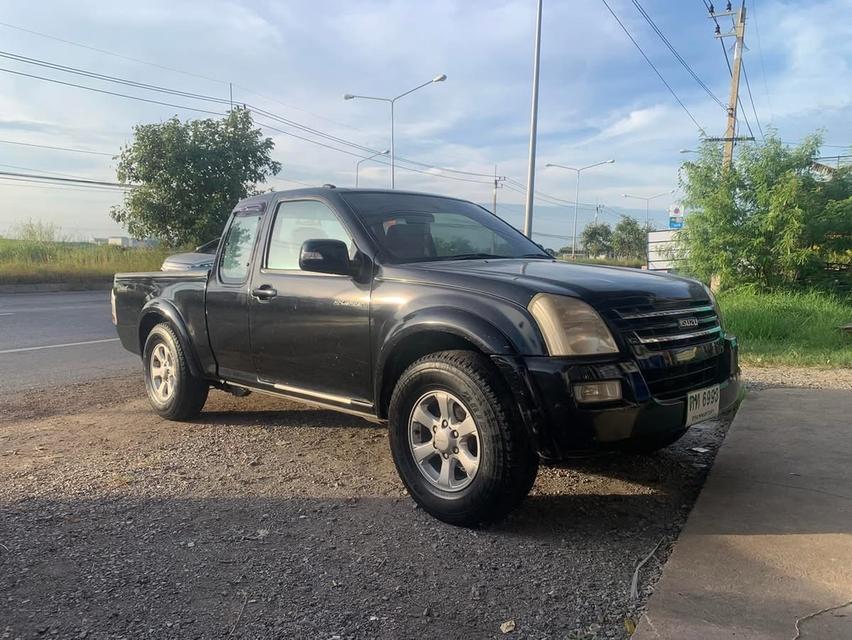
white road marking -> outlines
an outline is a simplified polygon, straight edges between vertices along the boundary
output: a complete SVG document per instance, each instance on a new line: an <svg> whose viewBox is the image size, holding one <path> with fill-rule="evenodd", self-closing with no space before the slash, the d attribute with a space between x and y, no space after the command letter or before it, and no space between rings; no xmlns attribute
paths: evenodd
<svg viewBox="0 0 852 640"><path fill-rule="evenodd" d="M12 312L0 312L0 316L4 316L13 315L15 314Z"/></svg>
<svg viewBox="0 0 852 640"><path fill-rule="evenodd" d="M57 344L14 349L0 350L0 354L4 354L25 352L39 350L59 348L69 347L92 344L103 343L118 341L120 338L111 338L107 339L102 339L78 342Z"/></svg>

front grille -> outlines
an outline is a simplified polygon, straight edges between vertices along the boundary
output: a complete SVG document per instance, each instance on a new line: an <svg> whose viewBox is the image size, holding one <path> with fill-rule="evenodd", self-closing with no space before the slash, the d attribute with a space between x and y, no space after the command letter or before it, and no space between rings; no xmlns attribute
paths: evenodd
<svg viewBox="0 0 852 640"><path fill-rule="evenodd" d="M656 351L695 345L716 340L721 336L722 330L718 318L710 301L694 301L677 303L637 304L614 307L609 309L606 314L608 318L627 343L641 346L650 351Z"/></svg>
<svg viewBox="0 0 852 640"><path fill-rule="evenodd" d="M653 369L644 369L642 372L652 396L661 399L672 399L684 396L688 392L717 383L719 379L720 356L716 356L709 359L698 362Z"/></svg>

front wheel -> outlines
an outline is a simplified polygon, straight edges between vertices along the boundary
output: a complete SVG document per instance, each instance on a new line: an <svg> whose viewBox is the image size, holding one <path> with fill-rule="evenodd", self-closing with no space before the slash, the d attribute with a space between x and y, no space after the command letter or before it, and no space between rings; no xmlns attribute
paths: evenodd
<svg viewBox="0 0 852 640"><path fill-rule="evenodd" d="M190 419L198 415L205 403L209 392L209 385L202 379L192 374L186 355L173 329L166 322L155 326L148 335L143 352L143 361L146 389L151 406L159 415L170 420L180 421Z"/></svg>
<svg viewBox="0 0 852 640"><path fill-rule="evenodd" d="M429 355L415 362L401 376L392 395L389 409L390 445L398 473L413 499L425 510L439 519L455 525L472 526L501 519L525 497L534 482L538 466L538 457L513 406L510 394L490 361L478 353L466 351L447 351Z"/></svg>

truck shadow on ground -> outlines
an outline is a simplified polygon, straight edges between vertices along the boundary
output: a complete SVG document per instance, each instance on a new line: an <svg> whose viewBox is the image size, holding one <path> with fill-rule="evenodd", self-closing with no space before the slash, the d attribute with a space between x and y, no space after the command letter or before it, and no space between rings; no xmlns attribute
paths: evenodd
<svg viewBox="0 0 852 640"><path fill-rule="evenodd" d="M343 499L235 497L231 498L109 497L74 500L26 500L0 506L0 587L4 593L3 620L18 635L27 637L52 629L61 637L101 637L119 632L130 637L225 637L239 621L237 637L472 637L494 637L501 622L512 617L538 637L593 623L619 630L629 603L627 595L633 564L657 542L665 525L639 515L660 514L651 496L534 496L503 524L477 530L455 528L432 519L405 497Z"/></svg>

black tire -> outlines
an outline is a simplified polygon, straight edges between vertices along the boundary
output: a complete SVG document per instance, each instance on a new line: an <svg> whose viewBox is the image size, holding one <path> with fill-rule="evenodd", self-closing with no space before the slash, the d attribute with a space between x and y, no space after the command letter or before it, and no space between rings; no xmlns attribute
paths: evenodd
<svg viewBox="0 0 852 640"><path fill-rule="evenodd" d="M185 352L174 330L166 322L155 326L148 335L143 351L143 367L146 389L151 406L157 414L169 420L180 421L188 420L197 416L205 404L209 390L209 385L205 380L192 374ZM157 379L152 373L152 359L156 358L155 353L166 353L171 359L169 369L172 375L171 393L166 397L157 391Z"/></svg>
<svg viewBox="0 0 852 640"><path fill-rule="evenodd" d="M636 453L643 453L648 454L656 452L673 444L681 438L681 437L688 431L685 429L653 436L648 436L632 441L626 445L626 450Z"/></svg>
<svg viewBox="0 0 852 640"><path fill-rule="evenodd" d="M521 502L534 483L538 467L538 456L521 421L510 393L493 364L485 356L469 351L443 351L425 356L408 367L400 377L392 394L389 409L389 436L392 455L401 480L414 500L426 511L438 519L454 525L473 526L500 520ZM469 484L460 490L446 491L427 480L415 461L409 439L410 420L416 403L433 391L450 393L463 403L476 424L478 467Z"/></svg>

